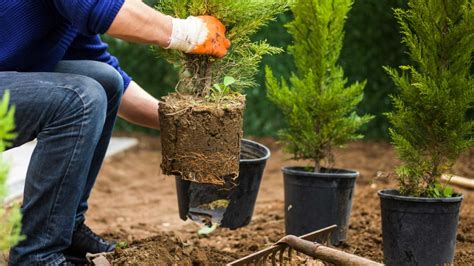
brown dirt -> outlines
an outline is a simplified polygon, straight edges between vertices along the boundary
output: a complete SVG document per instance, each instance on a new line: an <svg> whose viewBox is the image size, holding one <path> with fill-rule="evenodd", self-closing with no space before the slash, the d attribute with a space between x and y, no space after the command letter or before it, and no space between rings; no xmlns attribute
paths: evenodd
<svg viewBox="0 0 474 266"><path fill-rule="evenodd" d="M283 185L282 175L280 169L283 165L305 165L305 162L286 161L287 157L272 139L258 139L272 150L272 156L267 164L253 219L249 226L237 230L219 229L209 236L202 237L197 235L198 226L190 222L184 222L179 219L175 190L174 178L161 175L159 170L160 152L159 138L134 135L140 139L139 147L106 161L91 199L91 206L88 216L88 222L94 229L110 238L129 242L129 247L114 257L118 261L127 259L127 263L144 265L166 263L170 261L181 264L192 262L205 264L210 263L221 264L252 253L272 244L284 236ZM376 193L379 189L396 187L396 183L391 173L398 162L392 148L388 144L380 142L358 142L348 145L347 149L336 151L336 167L355 169L361 173L356 186L347 243L339 248L378 261L383 260L379 200ZM472 265L474 261L474 191L456 189L464 194L465 198L462 206L460 222L458 229L455 265ZM451 173L474 178L474 149L462 156Z"/></svg>
<svg viewBox="0 0 474 266"><path fill-rule="evenodd" d="M162 233L155 236L142 240L132 242L130 245L119 249L113 255L109 257L109 261L114 265L157 265L157 261L162 265L209 265L216 261L226 262L236 259L235 255L218 250L214 248L205 248L199 247L188 241L184 241L172 233Z"/></svg>
<svg viewBox="0 0 474 266"><path fill-rule="evenodd" d="M188 95L172 94L163 98L159 108L162 131L161 137L163 145L163 157L161 168L165 174L180 176L184 179L201 183L224 184L224 176L233 179L238 176L239 169L240 143L243 134L242 130L243 114L245 107L245 96L238 96L226 99L219 103L210 103L200 98L195 98Z"/></svg>

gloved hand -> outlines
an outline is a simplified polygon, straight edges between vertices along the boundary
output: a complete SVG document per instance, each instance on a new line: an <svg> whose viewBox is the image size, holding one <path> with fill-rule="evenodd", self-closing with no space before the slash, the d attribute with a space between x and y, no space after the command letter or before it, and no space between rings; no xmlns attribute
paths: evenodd
<svg viewBox="0 0 474 266"><path fill-rule="evenodd" d="M230 46L230 41L225 36L226 28L217 18L210 16L201 16L197 17L191 16L186 19L182 19L172 18L173 28L169 46L165 49L175 49L192 54L206 54L221 58L225 56Z"/></svg>

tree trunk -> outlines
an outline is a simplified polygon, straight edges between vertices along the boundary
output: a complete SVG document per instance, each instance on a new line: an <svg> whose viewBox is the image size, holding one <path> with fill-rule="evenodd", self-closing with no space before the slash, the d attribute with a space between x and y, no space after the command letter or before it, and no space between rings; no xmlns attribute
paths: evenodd
<svg viewBox="0 0 474 266"><path fill-rule="evenodd" d="M320 173L321 169L321 167L320 160L316 159L314 161L315 163L314 168L314 172L316 173Z"/></svg>

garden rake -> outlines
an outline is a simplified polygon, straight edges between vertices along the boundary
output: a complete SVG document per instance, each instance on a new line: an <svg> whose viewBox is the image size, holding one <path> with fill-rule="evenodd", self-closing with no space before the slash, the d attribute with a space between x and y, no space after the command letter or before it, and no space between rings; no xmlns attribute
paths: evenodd
<svg viewBox="0 0 474 266"><path fill-rule="evenodd" d="M383 265L373 261L351 254L320 244L315 242L316 240L326 244L329 243L330 235L336 230L337 226L335 225L298 237L290 235L283 238L271 247L265 249L235 261L228 264L228 266L259 265L267 265L271 263L273 265L284 265L288 263L292 264L292 254L294 249L298 253L302 253L315 259L336 265L352 265L356 266L361 265L370 265L368 266Z"/></svg>

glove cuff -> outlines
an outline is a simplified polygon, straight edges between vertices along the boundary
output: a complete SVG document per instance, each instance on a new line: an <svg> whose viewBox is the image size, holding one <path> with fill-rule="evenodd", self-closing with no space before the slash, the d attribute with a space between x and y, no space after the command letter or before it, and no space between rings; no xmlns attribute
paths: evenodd
<svg viewBox="0 0 474 266"><path fill-rule="evenodd" d="M172 23L173 27L169 46L164 49L174 49L188 53L192 52L197 46L203 44L206 40L208 36L209 31L204 21L197 17L191 16L186 19L172 18Z"/></svg>

